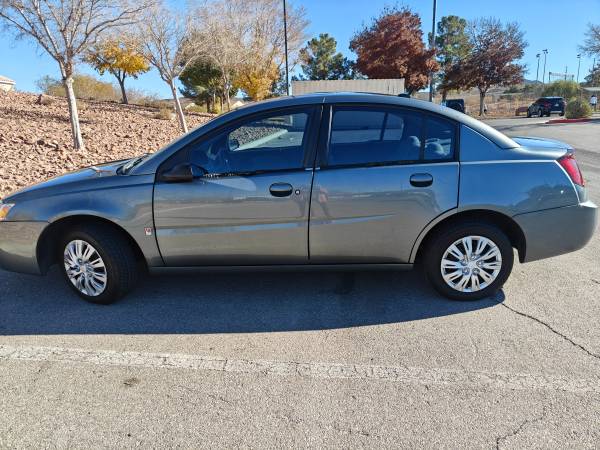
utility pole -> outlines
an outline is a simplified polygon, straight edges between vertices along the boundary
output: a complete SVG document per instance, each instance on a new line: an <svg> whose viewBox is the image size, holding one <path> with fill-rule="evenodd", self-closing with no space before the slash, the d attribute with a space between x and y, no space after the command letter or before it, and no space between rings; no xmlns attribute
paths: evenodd
<svg viewBox="0 0 600 450"><path fill-rule="evenodd" d="M432 49L435 51L435 44L436 24L436 20L437 0L433 0L433 12L432 29L430 47ZM434 75L436 74L432 71L430 74L429 98L429 102L433 102L434 77Z"/></svg>
<svg viewBox="0 0 600 450"><path fill-rule="evenodd" d="M576 82L579 83L580 70L581 58L581 54L578 54L577 56L578 62L577 77Z"/></svg>
<svg viewBox="0 0 600 450"><path fill-rule="evenodd" d="M548 49L544 49L543 51L544 57L543 76L542 80L543 84L547 83L545 82L546 66L546 62L548 51Z"/></svg>
<svg viewBox="0 0 600 450"><path fill-rule="evenodd" d="M536 82L540 81L539 80L539 75L540 57L540 53L538 53L537 55L536 53L537 63L536 78Z"/></svg>
<svg viewBox="0 0 600 450"><path fill-rule="evenodd" d="M288 96L290 95L289 76L288 48L287 22L287 17L286 0L283 0L284 30L284 40L285 62L285 75L286 79L285 81L286 87L286 91Z"/></svg>

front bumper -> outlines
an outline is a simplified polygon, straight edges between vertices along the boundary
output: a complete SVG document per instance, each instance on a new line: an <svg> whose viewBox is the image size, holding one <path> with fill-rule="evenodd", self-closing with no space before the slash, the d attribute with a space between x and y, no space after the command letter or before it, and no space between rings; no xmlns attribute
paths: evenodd
<svg viewBox="0 0 600 450"><path fill-rule="evenodd" d="M522 262L528 262L560 255L581 249L590 241L596 230L598 222L598 207L592 202L588 201L577 205L546 210L517 215L513 218L521 228L525 236L526 245L525 256Z"/></svg>
<svg viewBox="0 0 600 450"><path fill-rule="evenodd" d="M4 221L0 223L0 268L11 271L34 274L41 274L40 268L37 258L37 247L38 241L43 231L48 224L45 222L16 222Z"/></svg>

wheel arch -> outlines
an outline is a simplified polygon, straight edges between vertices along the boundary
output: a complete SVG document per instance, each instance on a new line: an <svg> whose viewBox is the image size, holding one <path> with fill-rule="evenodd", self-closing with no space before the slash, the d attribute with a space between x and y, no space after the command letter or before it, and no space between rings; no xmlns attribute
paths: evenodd
<svg viewBox="0 0 600 450"><path fill-rule="evenodd" d="M99 224L111 229L125 237L131 246L137 261L142 264L146 265L146 259L138 243L123 227L112 221L103 217L85 214L77 214L63 217L49 224L41 234L36 247L36 254L41 274L45 274L51 266L57 262L58 248L60 241L60 236L72 228L88 224Z"/></svg>
<svg viewBox="0 0 600 450"><path fill-rule="evenodd" d="M444 228L448 226L459 222L468 221L485 222L497 226L506 234L512 245L518 252L520 262L525 261L526 249L526 238L524 232L514 219L507 215L497 211L482 209L474 209L463 211L454 211L438 217L434 222L430 223L426 229L421 233L414 246L411 255L411 262L416 263L420 262L423 250L425 249L432 238Z"/></svg>

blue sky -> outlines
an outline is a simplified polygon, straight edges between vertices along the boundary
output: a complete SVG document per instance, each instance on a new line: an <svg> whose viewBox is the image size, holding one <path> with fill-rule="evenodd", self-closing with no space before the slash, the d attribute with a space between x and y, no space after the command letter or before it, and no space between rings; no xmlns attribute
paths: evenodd
<svg viewBox="0 0 600 450"><path fill-rule="evenodd" d="M496 17L504 21L518 21L525 31L528 44L523 61L529 68L528 79L536 79L536 54L545 48L549 49L547 69L554 72L564 72L566 65L569 73L576 73L578 46L583 40L587 22L600 24L600 0L438 0L438 19L444 15L455 14L470 20L480 17ZM312 36L326 31L338 40L338 49L348 56L353 57L347 46L354 32L380 12L385 5L397 4L393 1L377 0L287 0L292 3L304 6L311 22L308 32ZM29 41L14 42L10 35L2 34L0 38L0 74L16 80L20 91L36 91L35 81L44 75L58 76L57 64ZM153 71L134 80L129 80L130 87L155 93L163 97L169 96L169 89ZM425 31L430 31L432 16L432 0L405 0L397 3L409 7L420 14ZM581 80L592 66L592 58L581 57ZM94 73L82 63L78 70L85 73ZM109 76L104 76L108 80L113 81Z"/></svg>

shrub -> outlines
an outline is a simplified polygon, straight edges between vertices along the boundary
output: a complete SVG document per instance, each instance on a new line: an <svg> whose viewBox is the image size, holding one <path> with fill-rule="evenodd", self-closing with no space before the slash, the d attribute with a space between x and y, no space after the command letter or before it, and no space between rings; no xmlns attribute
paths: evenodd
<svg viewBox="0 0 600 450"><path fill-rule="evenodd" d="M566 107L566 118L571 119L586 118L592 116L592 109L588 102L580 99L569 101Z"/></svg>
<svg viewBox="0 0 600 450"><path fill-rule="evenodd" d="M166 107L162 107L152 116L156 119L167 120L172 120L173 116L173 113L171 108Z"/></svg>
<svg viewBox="0 0 600 450"><path fill-rule="evenodd" d="M186 108L186 111L198 113L206 113L208 112L206 106L207 105L202 105L194 104Z"/></svg>
<svg viewBox="0 0 600 450"><path fill-rule="evenodd" d="M579 84L573 81L559 80L546 86L542 92L542 96L558 96L563 97L567 100L574 98L578 96L580 92L580 88Z"/></svg>
<svg viewBox="0 0 600 450"><path fill-rule="evenodd" d="M158 97L156 94L145 92L147 91L131 88L127 90L127 95L130 104L133 104L141 106L159 108L162 106Z"/></svg>
<svg viewBox="0 0 600 450"><path fill-rule="evenodd" d="M92 76L78 74L73 77L74 82L73 87L77 98L82 99L106 101L118 101L121 97L119 91L110 83L99 80ZM64 87L61 81L48 76L44 76L36 82L38 88L46 95L65 97L66 96Z"/></svg>

